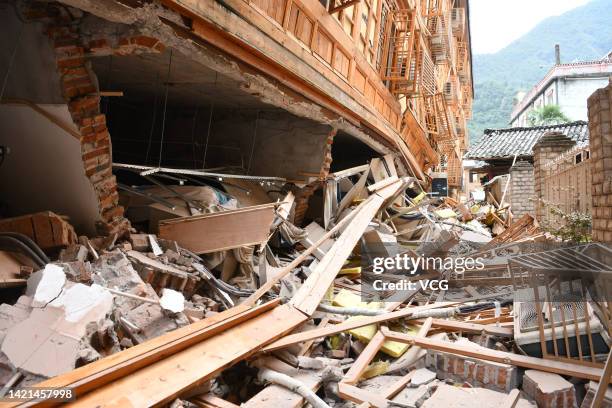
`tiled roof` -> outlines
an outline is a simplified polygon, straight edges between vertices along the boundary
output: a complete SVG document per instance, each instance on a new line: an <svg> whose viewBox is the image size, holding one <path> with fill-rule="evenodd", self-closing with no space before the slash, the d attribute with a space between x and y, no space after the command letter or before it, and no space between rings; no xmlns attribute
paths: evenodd
<svg viewBox="0 0 612 408"><path fill-rule="evenodd" d="M543 135L549 132L560 132L577 142L577 144L587 144L589 137L587 121L577 121L565 124L533 127L521 127L501 129L486 129L483 136L478 143L470 147L464 156L465 159L486 160L508 158L513 158L516 154L520 157L529 157L533 155L532 148Z"/></svg>

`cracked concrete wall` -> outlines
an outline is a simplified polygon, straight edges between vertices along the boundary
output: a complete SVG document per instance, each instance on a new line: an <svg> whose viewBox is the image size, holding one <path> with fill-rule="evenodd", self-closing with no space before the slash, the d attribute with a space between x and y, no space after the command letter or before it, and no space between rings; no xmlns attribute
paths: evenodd
<svg viewBox="0 0 612 408"><path fill-rule="evenodd" d="M230 110L216 118L211 136L209 147L209 158L205 166L210 167L231 164L244 166L250 175L273 176L284 177L291 180L305 180L303 173L319 173L323 164L327 137L332 129L330 126L318 124L312 121L296 117L285 112L244 112Z"/></svg>

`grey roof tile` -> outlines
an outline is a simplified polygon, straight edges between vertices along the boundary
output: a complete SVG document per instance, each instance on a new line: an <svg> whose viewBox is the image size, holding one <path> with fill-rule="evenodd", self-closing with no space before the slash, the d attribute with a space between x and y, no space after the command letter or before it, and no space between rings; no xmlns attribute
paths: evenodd
<svg viewBox="0 0 612 408"><path fill-rule="evenodd" d="M530 157L533 155L532 148L543 135L551 131L560 132L564 134L581 145L588 143L589 135L587 122L583 121L577 121L564 124L532 127L522 127L499 129L486 129L482 138L475 145L470 147L463 157L466 159L483 160L487 160L509 158L513 158L515 154L519 157Z"/></svg>

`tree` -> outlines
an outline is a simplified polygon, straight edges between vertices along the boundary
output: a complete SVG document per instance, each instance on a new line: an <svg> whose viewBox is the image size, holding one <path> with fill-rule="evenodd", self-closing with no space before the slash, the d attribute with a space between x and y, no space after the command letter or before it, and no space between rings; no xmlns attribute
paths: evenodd
<svg viewBox="0 0 612 408"><path fill-rule="evenodd" d="M556 125L570 122L570 119L563 113L558 105L547 105L533 110L529 112L527 120L530 126L539 126Z"/></svg>

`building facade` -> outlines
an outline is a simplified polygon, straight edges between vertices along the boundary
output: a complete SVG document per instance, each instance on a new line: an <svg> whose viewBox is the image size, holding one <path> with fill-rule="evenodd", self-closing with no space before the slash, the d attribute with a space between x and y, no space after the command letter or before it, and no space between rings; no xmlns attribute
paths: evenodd
<svg viewBox="0 0 612 408"><path fill-rule="evenodd" d="M522 127L529 126L528 116L531 111L549 105L558 105L563 113L572 121L582 120L586 121L588 117L587 110L587 99L594 91L607 85L612 74L612 61L609 55L600 60L574 63L558 64L552 67L542 80L523 97L521 101L516 104L512 112L510 122L512 127Z"/></svg>
<svg viewBox="0 0 612 408"><path fill-rule="evenodd" d="M126 181L117 171L117 165L165 167L185 169L224 168L254 177L279 177L293 182L308 195L316 188L316 179L324 178L331 168L347 168L384 154L393 154L400 169L426 186L428 170L447 171L451 187L461 185L461 157L468 143L466 121L471 116L472 84L468 2L445 0L165 0L148 2L69 0L71 1L17 3L0 11L7 34L0 42L2 72L8 72L8 86L2 96L3 134L0 144L14 149L0 170L0 181L12 183L0 200L7 203L7 215L36 211L44 202L49 207L48 195L58 196L58 212L69 215L84 230L92 231L92 214L97 214L96 226L107 232L125 225L117 191ZM37 134L51 134L50 129L71 135L66 148L50 140L47 156L34 149ZM73 184L49 176L65 168L55 166L54 155L70 165ZM61 197L77 194L86 198L79 207L65 204ZM18 163L38 162L38 173L19 169ZM40 119L41 115L61 118L62 127L56 121ZM34 187L42 176L46 181L42 189ZM25 180L14 182L18 171Z"/></svg>

